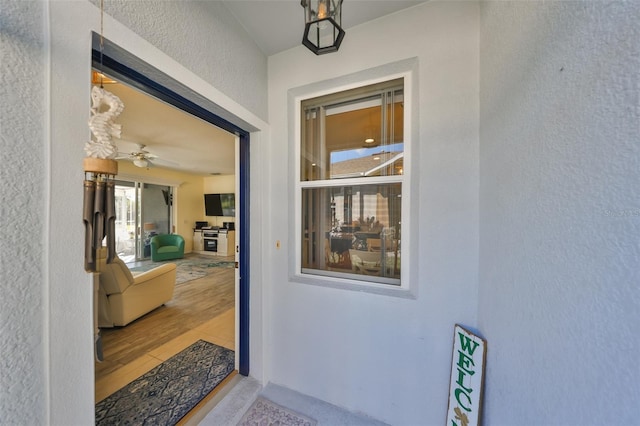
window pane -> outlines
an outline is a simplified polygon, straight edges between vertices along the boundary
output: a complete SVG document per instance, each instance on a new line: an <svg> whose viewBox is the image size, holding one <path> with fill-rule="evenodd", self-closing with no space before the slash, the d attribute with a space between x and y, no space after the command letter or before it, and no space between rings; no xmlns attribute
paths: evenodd
<svg viewBox="0 0 640 426"><path fill-rule="evenodd" d="M315 274L319 271L331 271L331 275L350 274L349 278L400 285L401 260L401 183L388 184L360 185L318 188L307 188L302 190L302 270Z"/></svg>
<svg viewBox="0 0 640 426"><path fill-rule="evenodd" d="M305 181L360 177L399 175L403 173L404 143L404 128L402 79L393 81L308 100L302 102L301 151L301 180Z"/></svg>

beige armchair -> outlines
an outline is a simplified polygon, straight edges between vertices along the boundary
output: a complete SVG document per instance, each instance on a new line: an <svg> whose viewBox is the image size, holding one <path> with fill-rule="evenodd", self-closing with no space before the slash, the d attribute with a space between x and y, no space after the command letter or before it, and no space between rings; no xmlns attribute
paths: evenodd
<svg viewBox="0 0 640 426"><path fill-rule="evenodd" d="M149 271L138 274L134 276L123 261L116 256L111 264L106 264L106 249L102 248L97 252L99 277L98 312L98 327L106 327L123 326L171 300L176 282L176 264L170 263L161 265Z"/></svg>

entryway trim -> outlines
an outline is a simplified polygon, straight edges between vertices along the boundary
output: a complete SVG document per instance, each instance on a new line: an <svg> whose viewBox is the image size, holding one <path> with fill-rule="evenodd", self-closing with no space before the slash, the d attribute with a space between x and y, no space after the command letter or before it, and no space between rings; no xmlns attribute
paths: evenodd
<svg viewBox="0 0 640 426"><path fill-rule="evenodd" d="M125 64L106 54L105 50L122 53L121 57L127 57L131 55L105 38L102 54L97 48L97 34L94 33L94 40L92 52L93 67L106 72L115 78L182 110L233 134L239 136L239 189L240 195L239 218L240 222L239 259L239 298L238 302L239 318L238 328L239 334L238 350L239 354L239 373L244 376L249 376L249 341L250 319L249 314L250 276L249 272L250 258L249 241L250 229L250 194L249 190L250 184L250 134L248 130L243 129L170 89L165 85L152 80L133 68L133 64ZM163 76L163 81L177 85L181 84L156 69L154 74Z"/></svg>

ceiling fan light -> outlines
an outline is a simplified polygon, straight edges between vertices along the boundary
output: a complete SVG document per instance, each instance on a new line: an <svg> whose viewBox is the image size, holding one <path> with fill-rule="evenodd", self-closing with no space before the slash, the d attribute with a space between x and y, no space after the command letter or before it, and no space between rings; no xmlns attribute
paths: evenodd
<svg viewBox="0 0 640 426"><path fill-rule="evenodd" d="M148 161L145 159L135 159L134 158L133 163L135 166L143 168L148 166Z"/></svg>
<svg viewBox="0 0 640 426"><path fill-rule="evenodd" d="M364 142L368 144L372 144L371 143L375 142L375 139L371 138L366 138Z"/></svg>

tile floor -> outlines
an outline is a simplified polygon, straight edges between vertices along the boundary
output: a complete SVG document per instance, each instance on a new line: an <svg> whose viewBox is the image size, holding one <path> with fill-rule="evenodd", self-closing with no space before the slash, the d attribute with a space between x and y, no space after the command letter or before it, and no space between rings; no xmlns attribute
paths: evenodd
<svg viewBox="0 0 640 426"><path fill-rule="evenodd" d="M127 365L100 379L95 384L95 401L98 402L179 352L200 339L231 349L235 351L235 309L232 308L216 317L140 357Z"/></svg>
<svg viewBox="0 0 640 426"><path fill-rule="evenodd" d="M279 404L317 420L319 425L378 425L383 426L384 423L349 412L343 409L324 402L272 384L264 388L254 379L237 375L229 378L220 386L219 393L201 402L178 424L186 426L226 426L236 424L259 394ZM235 351L235 309L232 308L216 317L140 357L96 382L96 402L98 402L200 339L231 349Z"/></svg>

